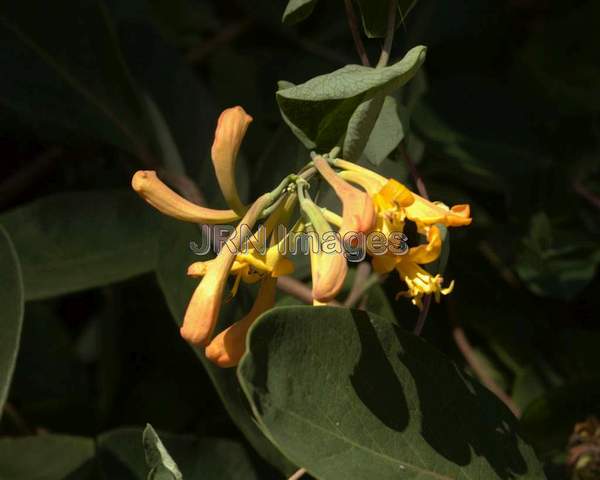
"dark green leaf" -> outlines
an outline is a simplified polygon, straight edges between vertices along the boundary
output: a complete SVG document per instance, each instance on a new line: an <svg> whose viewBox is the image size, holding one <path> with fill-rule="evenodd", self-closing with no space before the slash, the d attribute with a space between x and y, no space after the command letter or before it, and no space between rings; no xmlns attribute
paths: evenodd
<svg viewBox="0 0 600 480"><path fill-rule="evenodd" d="M148 480L181 480L183 477L177 465L164 446L158 435L151 425L148 423L143 433L143 443L147 465L150 469L148 476Z"/></svg>
<svg viewBox="0 0 600 480"><path fill-rule="evenodd" d="M464 375L442 354L417 337L372 314L333 307L289 307L274 309L263 315L251 329L248 351L238 369L238 376L257 418L283 452L319 479L419 478L444 479L467 478L482 480L517 478L530 479L545 479L534 453L516 434L516 419L498 399L474 380Z"/></svg>
<svg viewBox="0 0 600 480"><path fill-rule="evenodd" d="M282 21L288 25L292 25L297 23L305 19L311 15L318 0L289 0L289 1L283 14Z"/></svg>
<svg viewBox="0 0 600 480"><path fill-rule="evenodd" d="M107 191L82 193L63 193L41 199L30 204L0 215L0 222L11 235L21 262L27 300L49 297L119 281L153 269L155 260L157 214L142 200L131 191Z"/></svg>
<svg viewBox="0 0 600 480"><path fill-rule="evenodd" d="M143 103L124 63L106 10L102 2L93 0L76 1L70 0L50 3L39 0L25 2L2 2L0 9L0 50L5 71L0 80L1 102L3 106L15 112L30 123L42 136L69 140L82 137L107 142L125 149L152 163L153 137Z"/></svg>
<svg viewBox="0 0 600 480"><path fill-rule="evenodd" d="M371 164L380 165L392 152L404 138L404 132L403 123L400 114L400 106L397 101L393 96L386 96L383 106L374 126L364 150L364 156Z"/></svg>
<svg viewBox="0 0 600 480"><path fill-rule="evenodd" d="M196 438L190 435L177 435L160 432L160 440L176 462L184 480L253 480L257 477L248 454L242 446L234 441L222 438ZM144 448L142 444L142 430L130 428L111 431L100 435L97 442L97 457L106 480L143 480L147 478L148 467L146 466ZM167 472L167 479L178 478ZM144 438L150 440L152 436L145 433Z"/></svg>
<svg viewBox="0 0 600 480"><path fill-rule="evenodd" d="M381 114L385 99L384 95L380 94L361 104L354 112L348 124L342 151L343 156L346 160L357 162L364 150L376 123Z"/></svg>
<svg viewBox="0 0 600 480"><path fill-rule="evenodd" d="M20 342L24 309L24 300L23 281L18 257L12 242L5 229L0 224L0 277L2 284L0 291L0 303L1 307L0 320L0 329L2 333L0 337L0 418L2 415L3 407L7 397L14 369Z"/></svg>
<svg viewBox="0 0 600 480"><path fill-rule="evenodd" d="M297 137L310 149L330 149L341 141L349 121L357 107L362 103L380 94L388 94L401 87L413 77L425 59L426 47L420 46L410 50L402 60L388 67L375 69L356 65L349 65L329 74L318 76L302 84L277 91L277 99L282 116Z"/></svg>
<svg viewBox="0 0 600 480"><path fill-rule="evenodd" d="M363 23L363 28L367 36L373 38L380 38L386 35L389 13L389 5L391 0L358 0ZM396 28L401 25L405 18L415 5L418 0L398 0L398 11L401 18L396 23Z"/></svg>
<svg viewBox="0 0 600 480"><path fill-rule="evenodd" d="M564 450L569 436L573 430L575 423L580 422L593 415L600 416L600 391L598 387L600 378L596 377L583 381L569 384L553 390L531 403L523 413L522 418L523 431L527 438L534 446L541 457L548 458Z"/></svg>
<svg viewBox="0 0 600 480"><path fill-rule="evenodd" d="M93 439L56 435L40 435L32 437L12 438L0 438L0 478L14 480L91 480L97 477L93 474L93 461L95 450Z"/></svg>
<svg viewBox="0 0 600 480"><path fill-rule="evenodd" d="M166 220L159 247L157 266L157 275L159 283L175 321L180 324L188 303L197 284L197 280L188 278L185 273L190 263L200 261L208 257L195 256L190 249L190 241L200 243L201 231L197 226ZM246 400L241 391L234 370L218 368L206 359L202 350L198 348L194 350L207 370L228 412L233 420L256 450L269 462L286 473L291 473L296 469L272 444L264 435L253 420ZM243 314L236 301L223 304L220 317L230 323L241 318Z"/></svg>

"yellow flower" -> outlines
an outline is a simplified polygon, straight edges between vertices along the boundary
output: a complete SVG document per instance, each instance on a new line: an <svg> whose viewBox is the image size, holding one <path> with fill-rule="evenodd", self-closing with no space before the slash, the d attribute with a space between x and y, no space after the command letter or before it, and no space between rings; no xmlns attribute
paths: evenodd
<svg viewBox="0 0 600 480"><path fill-rule="evenodd" d="M372 200L368 194L354 187L337 174L330 166L327 160L321 156L314 157L314 164L321 175L331 186L342 203L342 223L339 229L339 234L343 240L348 232L358 233L367 233L373 229L375 225L375 208Z"/></svg>
<svg viewBox="0 0 600 480"><path fill-rule="evenodd" d="M242 202L239 197L235 177L235 169L239 150L247 129L253 118L245 112L241 106L225 109L221 114L218 120L215 136L211 151L211 155L219 186L229 206L239 215L243 215L247 208Z"/></svg>
<svg viewBox="0 0 600 480"><path fill-rule="evenodd" d="M404 280L408 287L407 291L398 293L397 297L402 296L411 298L411 302L420 309L422 308L422 296L431 294L434 295L435 300L439 303L441 296L449 294L453 290L454 284L453 280L448 287L442 289L443 278L440 274L432 275L421 267L415 262L408 258L404 258L397 264L396 268L401 278Z"/></svg>
<svg viewBox="0 0 600 480"><path fill-rule="evenodd" d="M236 295L240 280L250 284L255 283L267 276L277 277L290 274L294 271L294 264L280 252L279 244L275 244L266 249L262 255L256 248L249 248L246 253L238 253L228 273L237 277L232 291L232 295ZM215 263L216 259L200 262L196 262L190 265L187 272L188 275L194 277L202 277L210 270Z"/></svg>
<svg viewBox="0 0 600 480"><path fill-rule="evenodd" d="M247 333L250 327L261 314L272 308L275 302L276 288L276 279L270 276L263 277L263 279L256 299L250 312L240 320L234 323L216 336L205 349L205 354L207 358L216 364L221 367L232 367L238 364L246 348L246 339Z"/></svg>
<svg viewBox="0 0 600 480"><path fill-rule="evenodd" d="M164 184L157 176L155 171L137 171L132 178L132 188L147 202L162 213L180 220L189 222L214 224L223 223L230 223L234 221L239 220L239 216L232 210L216 210L199 206L188 201L176 193Z"/></svg>
<svg viewBox="0 0 600 480"><path fill-rule="evenodd" d="M222 248L212 264L206 268L205 275L193 294L185 314L183 324L180 330L182 337L194 344L206 345L210 339L216 324L228 275L244 240L247 235L246 228L251 229L261 213L271 200L270 194L264 194L256 200Z"/></svg>

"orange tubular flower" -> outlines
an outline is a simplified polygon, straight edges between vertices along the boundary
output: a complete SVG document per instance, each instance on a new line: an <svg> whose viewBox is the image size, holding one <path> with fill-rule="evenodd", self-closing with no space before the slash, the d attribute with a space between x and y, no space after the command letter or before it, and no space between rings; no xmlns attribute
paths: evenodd
<svg viewBox="0 0 600 480"><path fill-rule="evenodd" d="M241 218L232 210L216 210L199 206L185 199L166 186L157 176L155 171L137 171L132 178L132 188L147 202L162 213L186 222L215 224L220 223L230 223Z"/></svg>
<svg viewBox="0 0 600 480"><path fill-rule="evenodd" d="M228 276L248 229L252 228L263 210L271 200L270 194L265 194L256 200L225 244L197 287L189 303L180 332L183 338L194 344L206 345L210 338L215 327L220 309L223 293Z"/></svg>
<svg viewBox="0 0 600 480"><path fill-rule="evenodd" d="M277 280L271 276L267 276L262 280L258 295L249 313L240 320L236 322L216 336L206 348L205 353L206 357L220 367L232 367L237 365L245 351L246 347L246 338L248 331L251 326L260 315L274 306L275 302Z"/></svg>
<svg viewBox="0 0 600 480"><path fill-rule="evenodd" d="M220 188L229 206L239 215L243 215L247 208L242 202L239 197L235 179L235 169L240 146L249 125L253 120L251 116L247 114L241 106L225 109L221 114L218 120L215 136L211 151L212 161Z"/></svg>
<svg viewBox="0 0 600 480"><path fill-rule="evenodd" d="M375 208L372 200L367 193L354 187L338 175L331 167L326 159L321 156L314 157L314 164L316 168L333 189L342 203L342 224L339 230L340 235L343 239L347 232L364 233L368 233L374 228L376 219L375 214Z"/></svg>

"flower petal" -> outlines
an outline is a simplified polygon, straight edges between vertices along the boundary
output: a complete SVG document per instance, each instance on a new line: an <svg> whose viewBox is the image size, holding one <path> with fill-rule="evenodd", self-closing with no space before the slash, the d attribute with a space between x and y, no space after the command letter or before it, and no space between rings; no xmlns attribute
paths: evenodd
<svg viewBox="0 0 600 480"><path fill-rule="evenodd" d="M276 279L270 277L266 277L261 284L258 295L249 313L240 320L236 322L216 336L206 348L205 353L207 358L221 367L226 368L236 366L239 362L245 351L246 347L246 338L249 328L260 315L269 309L272 308L275 302L276 288Z"/></svg>
<svg viewBox="0 0 600 480"><path fill-rule="evenodd" d="M218 120L214 141L212 146L211 153L213 164L219 185L228 204L238 215L243 215L247 208L241 201L239 197L235 177L235 173L238 153L247 129L253 118L246 113L242 107L238 106L224 110L221 114Z"/></svg>
<svg viewBox="0 0 600 480"><path fill-rule="evenodd" d="M224 223L230 223L240 218L233 210L216 210L202 207L190 202L179 195L164 184L157 176L155 171L137 171L132 178L132 188L147 202L161 212L165 214L183 221L198 223L207 223L211 224Z"/></svg>

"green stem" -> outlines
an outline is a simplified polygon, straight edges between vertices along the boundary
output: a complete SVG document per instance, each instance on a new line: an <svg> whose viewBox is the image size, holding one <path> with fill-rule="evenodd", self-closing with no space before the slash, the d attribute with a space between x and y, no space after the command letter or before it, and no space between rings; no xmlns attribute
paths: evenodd
<svg viewBox="0 0 600 480"><path fill-rule="evenodd" d="M383 46L376 68L381 68L387 66L390 57L393 41L395 30L396 18L397 4L397 0L390 0L389 7L387 28Z"/></svg>

